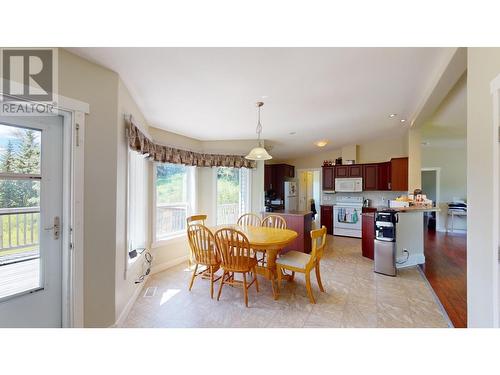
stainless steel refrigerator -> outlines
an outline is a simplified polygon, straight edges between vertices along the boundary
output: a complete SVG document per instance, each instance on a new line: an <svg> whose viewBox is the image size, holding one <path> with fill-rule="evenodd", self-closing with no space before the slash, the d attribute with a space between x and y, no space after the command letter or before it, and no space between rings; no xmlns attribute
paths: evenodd
<svg viewBox="0 0 500 375"><path fill-rule="evenodd" d="M298 210L298 183L294 181L287 181L285 182L284 183L284 194L285 206L285 210L295 211Z"/></svg>

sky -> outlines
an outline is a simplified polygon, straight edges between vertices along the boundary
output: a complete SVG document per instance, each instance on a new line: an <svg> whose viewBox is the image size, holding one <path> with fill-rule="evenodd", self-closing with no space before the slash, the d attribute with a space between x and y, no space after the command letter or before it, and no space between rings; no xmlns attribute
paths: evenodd
<svg viewBox="0 0 500 375"><path fill-rule="evenodd" d="M14 146L14 151L19 147L21 138L27 130L23 128L19 128L2 124L0 124L0 157L4 153L7 147L9 141L11 141ZM41 132L37 131L36 141L39 145L40 141L40 136Z"/></svg>

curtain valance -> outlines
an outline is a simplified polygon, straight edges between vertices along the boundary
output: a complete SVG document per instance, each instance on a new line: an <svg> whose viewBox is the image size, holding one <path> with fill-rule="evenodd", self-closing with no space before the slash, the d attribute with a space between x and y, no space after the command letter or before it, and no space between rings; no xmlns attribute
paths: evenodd
<svg viewBox="0 0 500 375"><path fill-rule="evenodd" d="M150 139L131 121L127 121L127 133L129 148L147 156L155 161L165 163L181 164L200 167L213 167L256 168L256 162L246 159L242 156L238 155L227 155L199 153L175 148L155 143Z"/></svg>

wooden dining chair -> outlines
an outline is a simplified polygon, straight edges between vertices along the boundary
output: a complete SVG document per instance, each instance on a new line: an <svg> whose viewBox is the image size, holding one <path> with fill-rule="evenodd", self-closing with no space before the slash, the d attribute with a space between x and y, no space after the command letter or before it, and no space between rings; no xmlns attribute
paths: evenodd
<svg viewBox="0 0 500 375"><path fill-rule="evenodd" d="M209 229L203 225L199 224L192 224L188 226L187 232L189 243L193 257L192 257L195 264L195 268L192 275L189 286L189 291L191 291L195 278L199 276L210 280L210 292L211 298L213 298L214 284L221 277L215 278L215 274L220 267L221 261L216 248L215 237ZM198 267L203 266L203 269L198 272Z"/></svg>
<svg viewBox="0 0 500 375"><path fill-rule="evenodd" d="M246 225L255 226L261 226L261 219L258 215L251 213L247 213L242 215L238 218L237 224L243 226L248 226Z"/></svg>
<svg viewBox="0 0 500 375"><path fill-rule="evenodd" d="M267 215L262 221L262 227L265 227L281 229L287 229L287 225L286 221L282 216L276 215ZM258 252L263 255L262 256L262 257L258 259L258 261L259 265L264 266L266 265L266 252L262 251L264 252Z"/></svg>
<svg viewBox="0 0 500 375"><path fill-rule="evenodd" d="M205 222L207 218L207 215L201 214L197 215L193 215L186 218L187 226L188 226L192 224L200 224L205 225Z"/></svg>
<svg viewBox="0 0 500 375"><path fill-rule="evenodd" d="M205 222L207 218L207 215L201 214L197 214L199 215L193 215L186 218L187 226L188 227L192 224L200 224L205 225ZM193 252L192 254L192 250L189 256L188 263L189 267L192 267L193 264L195 264Z"/></svg>
<svg viewBox="0 0 500 375"><path fill-rule="evenodd" d="M292 271L292 277L294 276L295 272L304 273L306 281L306 288L310 300L314 305L315 301L312 291L310 279L310 273L314 267L317 280L321 292L325 292L321 281L320 270L320 261L323 255L326 242L327 229L323 225L321 229L313 230L311 232L312 244L312 250L310 254L296 251L291 251L283 255L276 261L278 280L278 295L281 286L282 272L286 270Z"/></svg>
<svg viewBox="0 0 500 375"><path fill-rule="evenodd" d="M287 229L287 224L285 220L282 216L276 215L268 215L263 219L262 224L263 227L267 227L281 229Z"/></svg>
<svg viewBox="0 0 500 375"><path fill-rule="evenodd" d="M246 307L248 307L248 290L254 282L258 293L259 290L256 270L257 262L255 253L251 251L248 239L245 234L237 230L230 228L222 228L215 233L216 247L221 260L221 265L223 272L218 293L217 300L219 300L222 292L223 285L227 284L234 286L243 287L244 293L244 299ZM236 280L234 276L236 272L243 275L243 281ZM251 272L254 278L249 284L247 281L247 274Z"/></svg>

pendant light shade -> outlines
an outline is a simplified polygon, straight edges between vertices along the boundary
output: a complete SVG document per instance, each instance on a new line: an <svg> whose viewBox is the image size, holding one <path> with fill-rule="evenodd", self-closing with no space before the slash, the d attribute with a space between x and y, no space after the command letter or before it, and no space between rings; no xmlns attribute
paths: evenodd
<svg viewBox="0 0 500 375"><path fill-rule="evenodd" d="M254 148L250 151L248 155L245 156L246 159L253 160L267 160L272 159L272 156L267 152L265 148L259 146Z"/></svg>
<svg viewBox="0 0 500 375"><path fill-rule="evenodd" d="M257 126L256 131L258 135L258 146L254 148L250 151L248 155L245 156L246 159L259 161L257 160L267 160L272 159L272 157L262 145L261 138L262 126L260 120L260 111L261 107L265 104L262 102L257 102L256 104L258 108L258 122Z"/></svg>

